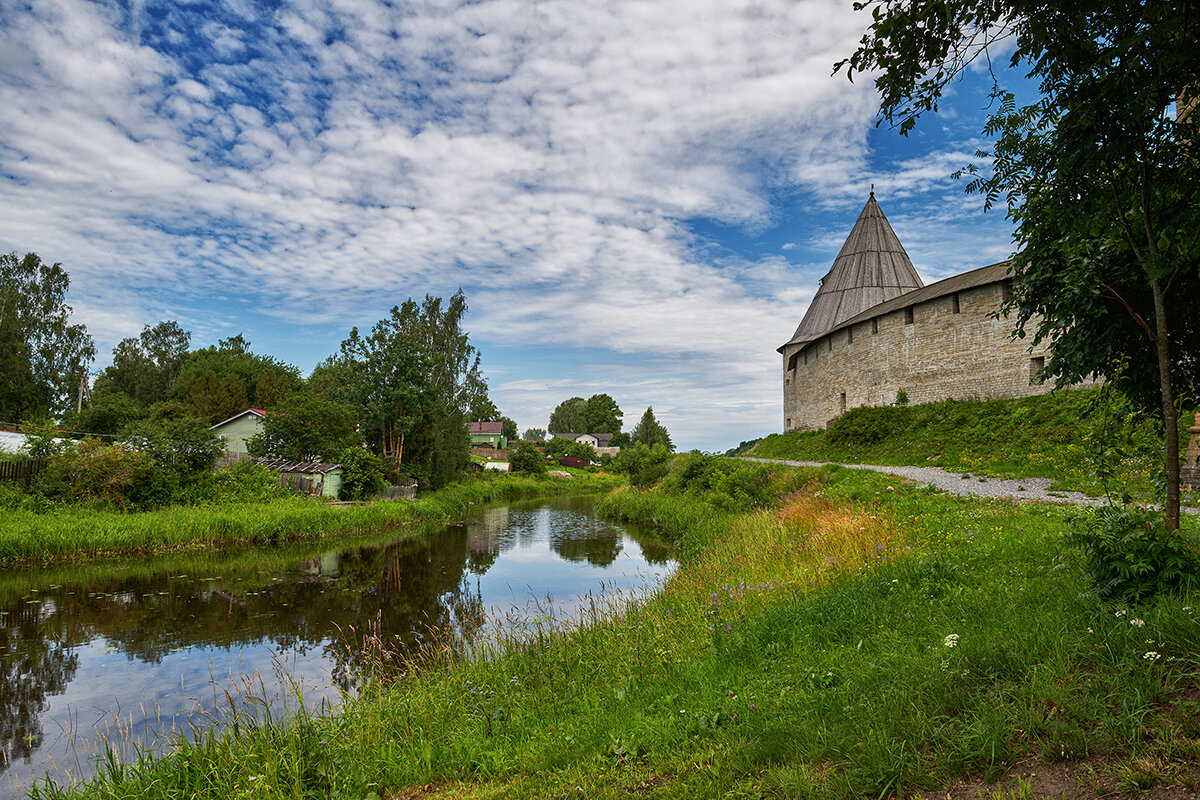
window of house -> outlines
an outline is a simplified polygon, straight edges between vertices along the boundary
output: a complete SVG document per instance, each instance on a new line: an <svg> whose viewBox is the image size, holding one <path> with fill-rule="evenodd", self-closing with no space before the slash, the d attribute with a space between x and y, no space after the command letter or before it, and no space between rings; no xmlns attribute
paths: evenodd
<svg viewBox="0 0 1200 800"><path fill-rule="evenodd" d="M798 363L799 353L793 355L789 358L787 368L790 372L796 369Z"/></svg>
<svg viewBox="0 0 1200 800"><path fill-rule="evenodd" d="M792 425L792 421L791 418L786 418L785 425L785 429L790 429Z"/></svg>
<svg viewBox="0 0 1200 800"><path fill-rule="evenodd" d="M790 385L790 378L785 378L785 387Z"/></svg>
<svg viewBox="0 0 1200 800"><path fill-rule="evenodd" d="M913 306L905 307L904 314L904 321L905 325L914 323L914 317Z"/></svg>
<svg viewBox="0 0 1200 800"><path fill-rule="evenodd" d="M1011 292L1012 284L1011 280L1006 280L1001 283L1000 290L1002 300L1007 300L1009 297Z"/></svg>
<svg viewBox="0 0 1200 800"><path fill-rule="evenodd" d="M1030 372L1029 376L1031 385L1035 382L1045 368L1045 358L1044 356L1030 358Z"/></svg>

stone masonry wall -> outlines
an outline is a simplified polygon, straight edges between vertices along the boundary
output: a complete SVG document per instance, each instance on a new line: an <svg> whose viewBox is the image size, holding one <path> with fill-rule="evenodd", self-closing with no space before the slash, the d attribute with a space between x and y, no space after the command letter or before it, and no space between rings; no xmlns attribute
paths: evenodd
<svg viewBox="0 0 1200 800"><path fill-rule="evenodd" d="M819 429L851 407L894 404L899 390L904 389L911 405L951 399L1018 397L1049 392L1054 383L1031 384L1031 375L1038 373L1047 354L1045 346L1030 351L1031 339L1011 339L1012 321L991 318L1003 299L1004 283L994 283L962 290L956 297L952 293L911 306L911 323L906 324L905 308L830 334L803 347L794 346L784 351L784 430ZM794 370L787 369L791 356L798 354Z"/></svg>

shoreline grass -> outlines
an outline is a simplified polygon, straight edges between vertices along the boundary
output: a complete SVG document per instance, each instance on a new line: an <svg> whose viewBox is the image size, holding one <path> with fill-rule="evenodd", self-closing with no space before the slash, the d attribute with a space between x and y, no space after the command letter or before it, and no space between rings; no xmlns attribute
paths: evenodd
<svg viewBox="0 0 1200 800"><path fill-rule="evenodd" d="M622 489L600 501L607 514L654 525L682 549L683 563L661 593L643 601L625 601L570 631L547 620L474 661L456 659L454 647L407 665L330 716L306 716L265 726L213 731L165 756L109 772L72 791L43 786L44 797L625 797L632 793L668 797L767 796L822 798L906 796L966 777L995 778L1021 759L1090 766L1096 792L1186 784L1200 747L1195 697L1200 659L1200 596L1164 597L1133 609L1106 607L1088 592L1079 554L1062 545L1064 510L945 495L860 470L826 469L795 472L804 487L769 510L738 514L719 511L699 497Z"/></svg>
<svg viewBox="0 0 1200 800"><path fill-rule="evenodd" d="M377 501L361 505L331 505L314 498L295 497L266 502L207 506L177 506L165 509L130 513L72 508L43 513L12 511L0 517L0 563L6 566L172 552L184 550L276 544L308 540L339 534L351 534L415 523L449 521L474 505L512 499L610 490L622 482L619 477L602 474L565 479L500 475L473 478L411 501Z"/></svg>

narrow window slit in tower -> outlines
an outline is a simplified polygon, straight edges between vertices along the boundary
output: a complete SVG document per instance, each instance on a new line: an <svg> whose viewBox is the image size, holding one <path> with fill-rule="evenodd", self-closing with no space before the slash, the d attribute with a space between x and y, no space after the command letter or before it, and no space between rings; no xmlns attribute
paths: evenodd
<svg viewBox="0 0 1200 800"><path fill-rule="evenodd" d="M914 317L913 306L905 307L904 315L905 313L904 322L906 325L914 323Z"/></svg>

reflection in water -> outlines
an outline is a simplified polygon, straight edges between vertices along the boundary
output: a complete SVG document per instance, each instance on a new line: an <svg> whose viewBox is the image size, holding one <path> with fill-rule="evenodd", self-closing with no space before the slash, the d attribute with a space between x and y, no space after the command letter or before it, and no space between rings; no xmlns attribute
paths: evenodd
<svg viewBox="0 0 1200 800"><path fill-rule="evenodd" d="M202 695L216 696L245 674L258 672L259 689L269 696L287 685L271 668L278 662L305 687L305 697L331 700L361 684L365 637L376 634L398 652L414 653L430 641L430 631L452 630L468 643L488 630L489 610L519 608L530 599L553 595L557 607L568 613L598 587L641 588L672 569L670 552L641 533L591 517L591 499L577 497L540 505L485 508L466 524L450 526L431 535L324 552L249 551L216 559L193 558L66 568L42 572L11 570L0 582L0 740L10 793L51 769L88 774L84 742L115 719L128 745L153 743L157 730L182 730Z"/></svg>

